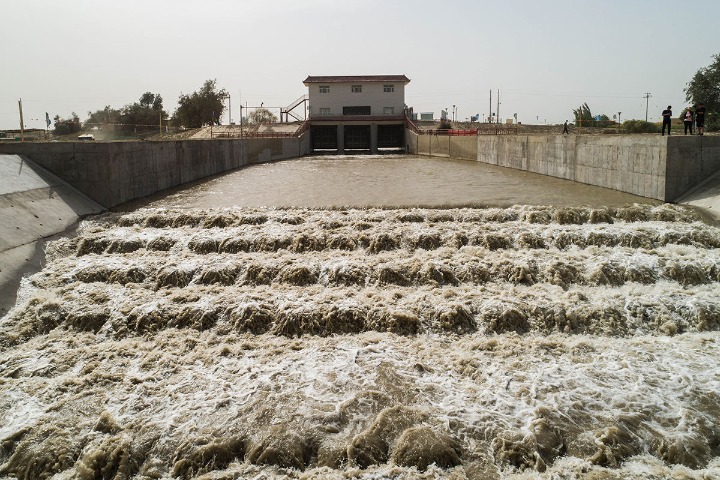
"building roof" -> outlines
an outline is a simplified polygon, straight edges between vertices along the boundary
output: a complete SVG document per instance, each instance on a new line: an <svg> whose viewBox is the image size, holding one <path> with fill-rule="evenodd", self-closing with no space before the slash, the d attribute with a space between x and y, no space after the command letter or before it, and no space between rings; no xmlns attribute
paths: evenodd
<svg viewBox="0 0 720 480"><path fill-rule="evenodd" d="M394 82L407 84L411 81L404 75L361 75L357 76L309 76L302 82L306 85L314 83L321 83L325 84L332 83L351 83L355 82L359 83L376 82Z"/></svg>

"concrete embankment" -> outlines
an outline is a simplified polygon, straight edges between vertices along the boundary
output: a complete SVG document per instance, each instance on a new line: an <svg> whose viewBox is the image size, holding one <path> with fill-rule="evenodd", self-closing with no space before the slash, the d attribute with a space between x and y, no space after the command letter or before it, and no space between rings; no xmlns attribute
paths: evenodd
<svg viewBox="0 0 720 480"><path fill-rule="evenodd" d="M309 152L309 135L305 134L296 138L241 139L140 142L97 142L0 144L0 153L24 155L64 180L95 201L108 208L195 180L241 167L245 165L297 157Z"/></svg>
<svg viewBox="0 0 720 480"><path fill-rule="evenodd" d="M28 159L18 155L0 155L0 315L4 314L15 302L15 296L21 276L41 269L44 259L43 248L47 239L73 228L83 216L102 212L104 208L74 188Z"/></svg>
<svg viewBox="0 0 720 480"><path fill-rule="evenodd" d="M407 131L408 151L417 154L465 159L542 174L608 188L664 201L677 201L682 195L720 170L720 136L669 137L638 135L587 136L579 135L483 135L467 137L420 135Z"/></svg>

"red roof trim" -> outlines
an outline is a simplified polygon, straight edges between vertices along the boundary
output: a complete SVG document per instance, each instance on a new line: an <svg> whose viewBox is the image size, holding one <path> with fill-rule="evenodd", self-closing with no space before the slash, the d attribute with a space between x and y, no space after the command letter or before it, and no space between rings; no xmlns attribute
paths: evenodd
<svg viewBox="0 0 720 480"><path fill-rule="evenodd" d="M341 83L364 82L389 82L408 83L411 81L404 75L365 75L363 76L308 76L303 82L304 84L315 83Z"/></svg>

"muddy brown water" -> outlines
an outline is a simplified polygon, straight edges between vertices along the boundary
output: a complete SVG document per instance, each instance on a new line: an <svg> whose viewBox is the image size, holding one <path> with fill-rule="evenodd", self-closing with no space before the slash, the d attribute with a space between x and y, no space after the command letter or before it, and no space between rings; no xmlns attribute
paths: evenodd
<svg viewBox="0 0 720 480"><path fill-rule="evenodd" d="M531 173L462 160L402 155L335 156L327 155L307 157L280 162L255 165L206 181L166 192L157 196L124 205L124 210L147 206L171 208L276 207L292 207L366 206L385 207L500 206L505 207L522 204L564 206L619 206L634 203L659 204L660 202L608 189L586 185Z"/></svg>
<svg viewBox="0 0 720 480"><path fill-rule="evenodd" d="M24 280L16 308L0 321L0 477L5 478L399 479L588 478L598 479L713 478L720 477L720 295L720 232L687 209L605 190L464 162L400 156L347 158L325 157L254 166L84 221L78 236L50 243L44 270Z"/></svg>

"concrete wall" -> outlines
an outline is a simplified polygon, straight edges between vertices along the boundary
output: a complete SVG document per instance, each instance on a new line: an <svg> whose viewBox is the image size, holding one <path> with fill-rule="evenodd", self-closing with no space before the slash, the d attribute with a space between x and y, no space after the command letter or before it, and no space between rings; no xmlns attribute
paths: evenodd
<svg viewBox="0 0 720 480"><path fill-rule="evenodd" d="M413 154L454 158L470 160L477 160L477 137L473 136L461 137L452 137L444 135L418 135L411 131L406 129L406 150Z"/></svg>
<svg viewBox="0 0 720 480"><path fill-rule="evenodd" d="M666 196L675 200L713 174L720 171L720 137L714 136L694 136L688 137L682 136L668 138L666 171L667 177L674 180L666 183Z"/></svg>
<svg viewBox="0 0 720 480"><path fill-rule="evenodd" d="M665 200L665 185L666 181L665 166L666 144L661 137L642 135L604 136L558 135L536 135L530 136L498 135L494 136L478 136L478 161L532 172L613 189L655 199Z"/></svg>
<svg viewBox="0 0 720 480"><path fill-rule="evenodd" d="M305 134L298 138L202 140L143 142L4 143L0 143L0 153L23 154L67 182L92 199L107 208L191 181L251 164L296 157L309 152L309 135Z"/></svg>
<svg viewBox="0 0 720 480"><path fill-rule="evenodd" d="M673 201L714 173L720 171L720 137L710 136L681 136L665 137L654 135L482 135L475 137L451 137L427 135L418 135L408 130L406 134L408 151L415 154L476 160L485 163L537 173L617 190L663 201Z"/></svg>

